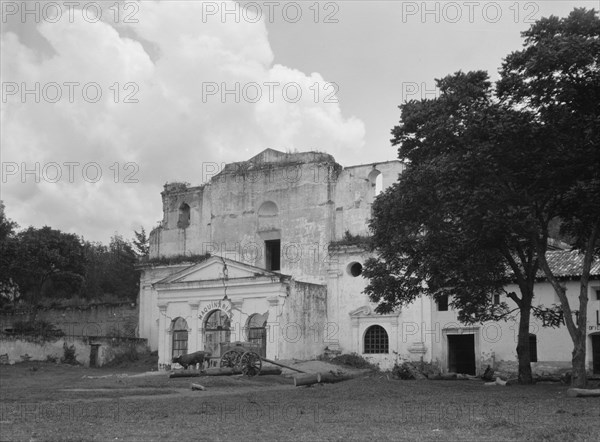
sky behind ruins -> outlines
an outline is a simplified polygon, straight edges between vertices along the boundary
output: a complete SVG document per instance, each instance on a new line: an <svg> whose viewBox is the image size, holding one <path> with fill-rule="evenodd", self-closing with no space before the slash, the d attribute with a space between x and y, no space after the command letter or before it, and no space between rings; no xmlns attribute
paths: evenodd
<svg viewBox="0 0 600 442"><path fill-rule="evenodd" d="M142 225L150 231L162 217L160 193L165 182L186 181L195 185L204 182L226 162L247 160L267 147L287 151L321 150L330 153L344 166L396 159L396 149L390 146L390 131L400 118L397 106L405 100L435 96L434 79L461 70L485 69L495 79L503 57L522 46L520 35L533 21L551 14L564 16L575 7L598 8L598 1L570 1L428 2L378 1L308 2L245 2L249 9L236 9L230 2L166 1L123 2L118 12L114 2L102 2L102 18L97 20L96 2L73 2L73 9L61 2L30 9L24 17L21 2L2 2L2 73L1 145L2 167L1 197L9 217L24 227L47 225L105 243L117 231L127 238Z"/></svg>

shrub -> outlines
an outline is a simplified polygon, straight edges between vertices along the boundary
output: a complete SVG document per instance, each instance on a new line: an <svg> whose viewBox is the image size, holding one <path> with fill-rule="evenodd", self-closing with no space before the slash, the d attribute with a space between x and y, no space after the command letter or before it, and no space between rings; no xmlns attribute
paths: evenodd
<svg viewBox="0 0 600 442"><path fill-rule="evenodd" d="M405 380L411 380L415 379L407 362L404 362L400 364L396 362L392 370L392 374L394 378Z"/></svg>
<svg viewBox="0 0 600 442"><path fill-rule="evenodd" d="M68 346L66 342L64 342L63 347L64 354L62 358L61 357L61 362L64 363L72 365L77 365L81 364L76 360L76 350L74 345Z"/></svg>
<svg viewBox="0 0 600 442"><path fill-rule="evenodd" d="M331 362L340 365L345 365L353 368L379 370L379 367L375 364L371 363L361 356L355 353L350 354L343 354L335 357L331 359Z"/></svg>

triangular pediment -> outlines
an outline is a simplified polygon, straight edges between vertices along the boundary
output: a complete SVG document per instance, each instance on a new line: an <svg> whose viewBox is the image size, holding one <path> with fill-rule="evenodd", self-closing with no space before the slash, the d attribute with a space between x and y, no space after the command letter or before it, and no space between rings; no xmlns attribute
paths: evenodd
<svg viewBox="0 0 600 442"><path fill-rule="evenodd" d="M193 282L222 280L226 278L229 280L267 277L271 278L285 276L280 274L243 263L220 257L212 257L200 263L195 264L160 281L156 284L169 284Z"/></svg>

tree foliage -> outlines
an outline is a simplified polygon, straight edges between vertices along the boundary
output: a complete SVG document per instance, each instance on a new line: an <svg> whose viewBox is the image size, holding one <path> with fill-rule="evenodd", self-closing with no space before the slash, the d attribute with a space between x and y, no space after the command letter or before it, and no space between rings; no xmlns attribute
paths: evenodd
<svg viewBox="0 0 600 442"><path fill-rule="evenodd" d="M141 259L149 257L149 239L143 226L141 226L140 232L134 230L134 234L135 238L133 240L133 247L134 245L136 255Z"/></svg>
<svg viewBox="0 0 600 442"><path fill-rule="evenodd" d="M571 238L573 247L581 252L583 260L577 318L573 319L572 308L575 301L569 301L564 289L552 272L538 243L540 266L553 286L561 302L567 328L574 343L573 358L573 384L579 386L586 385L585 361L587 329L588 285L593 258L600 258L600 20L595 10L576 9L566 18L551 17L542 19L523 34L525 41L524 48L509 55L503 65L497 95L507 104L532 112L548 134L549 169L547 174L552 180L553 195L549 197L556 215L561 221L561 233Z"/></svg>
<svg viewBox="0 0 600 442"><path fill-rule="evenodd" d="M365 292L378 304L377 311L385 312L412 301L422 294L438 298L449 295L462 323L471 323L506 317L510 310L505 303L495 304L493 295L503 293L508 282L515 278L522 293L507 293L520 312L519 339L520 378L522 382L532 382L527 339L535 278L538 269L534 246L526 240L536 233L535 215L530 208L533 197L546 190L543 174L536 183L531 180L531 166L543 159L543 145L540 129L530 114L496 103L487 73L476 71L451 75L436 81L440 91L439 98L403 103L401 124L393 129L393 145L399 145L399 157L408 164L398 182L376 200L370 225L374 235L374 244L380 256L367 262L364 273L370 280Z"/></svg>
<svg viewBox="0 0 600 442"><path fill-rule="evenodd" d="M47 226L40 228L32 227L16 232L17 225L6 217L3 206L0 212L0 244L2 251L0 258L0 304L13 304L18 301L33 305L40 304L51 304L60 300L78 299L82 302L112 300L133 301L137 297L139 282L139 273L135 268L137 257L130 243L116 233L108 246L98 243L85 241L76 235L65 233Z"/></svg>
<svg viewBox="0 0 600 442"><path fill-rule="evenodd" d="M408 166L397 183L376 199L370 226L374 235L373 243L380 257L366 262L364 274L370 279L366 291L382 313L411 302L423 293L435 297L449 294L462 322L484 321L506 314L508 306L494 304L492 295L501 292L508 281L516 281L521 293L506 293L519 310L519 336L517 348L520 382L531 382L528 336L530 314L539 315L548 325L557 325L561 313L554 308L540 309L532 307L533 289L538 269L542 269L559 294L567 325L573 336L571 314L564 292L545 260L549 234L557 219L563 236L585 253L580 300L579 331L585 332L585 316L580 313L587 305L587 283L592 256L598 250L600 147L598 141L600 95L598 91L600 28L595 11L576 10L567 18L543 18L525 33L525 50L507 56L497 88L497 99L486 72L457 73L436 81L440 91L439 98L403 103L400 125L394 128L392 143L399 146L399 156Z"/></svg>

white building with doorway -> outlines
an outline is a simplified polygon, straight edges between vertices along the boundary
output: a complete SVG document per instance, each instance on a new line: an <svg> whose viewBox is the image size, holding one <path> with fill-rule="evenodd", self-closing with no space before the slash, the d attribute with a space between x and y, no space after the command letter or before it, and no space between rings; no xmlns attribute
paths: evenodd
<svg viewBox="0 0 600 442"><path fill-rule="evenodd" d="M147 339L152 349L159 352L159 368L170 366L173 356L205 349L218 357L231 342L240 341L251 344L269 359L310 359L329 351L359 354L388 369L401 358L439 363L443 371L479 372L491 363L497 366L516 364L516 341L512 323L490 324L469 328L457 323L455 314L425 297L393 314L381 315L374 313L375 306L363 292L366 282L361 276L362 264L370 255L362 241L368 234L368 222L375 196L396 181L404 166L399 160L346 167L338 164L331 155L316 152L286 153L268 149L248 160L226 165L204 185L194 187L181 183L166 184L162 193L163 219L150 235L150 260L141 267L139 336ZM554 330L541 328L531 331L536 338L540 369L561 367L570 362L569 337L565 328ZM589 317L595 327L600 326L598 315L599 267L592 282ZM589 351L590 370L600 360L596 338L591 336ZM535 297L547 306L550 292ZM576 275L571 275L567 285L576 285ZM567 262L575 258L565 255Z"/></svg>

